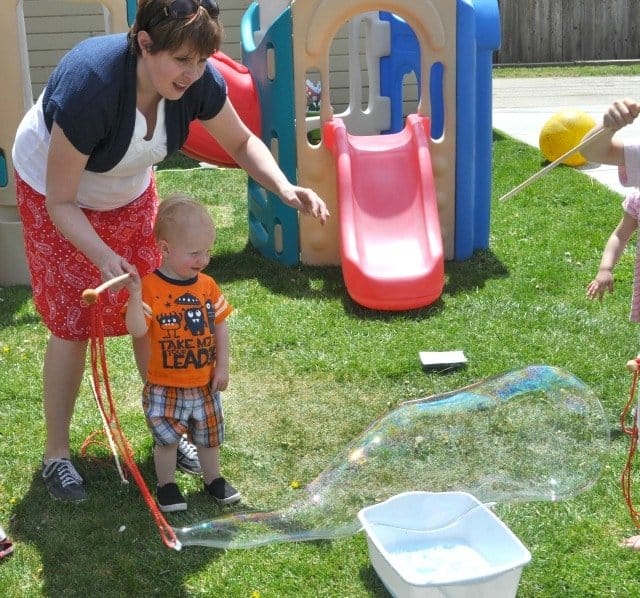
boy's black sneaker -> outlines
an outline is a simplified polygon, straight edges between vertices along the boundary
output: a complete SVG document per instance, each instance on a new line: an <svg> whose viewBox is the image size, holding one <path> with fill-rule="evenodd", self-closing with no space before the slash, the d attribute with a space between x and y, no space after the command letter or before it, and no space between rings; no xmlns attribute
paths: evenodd
<svg viewBox="0 0 640 598"><path fill-rule="evenodd" d="M157 502L161 511L166 513L170 512L183 511L187 510L187 504L183 496L175 483L169 483L162 486L157 486L156 491L156 496Z"/></svg>
<svg viewBox="0 0 640 598"><path fill-rule="evenodd" d="M241 494L222 477L214 479L209 485L205 484L205 489L214 499L219 505L227 505L236 503L241 500Z"/></svg>
<svg viewBox="0 0 640 598"><path fill-rule="evenodd" d="M63 458L59 458L46 463L43 460L42 477L46 487L51 497L57 500L76 503L81 502L87 499L87 495L82 477L78 473L69 459Z"/></svg>

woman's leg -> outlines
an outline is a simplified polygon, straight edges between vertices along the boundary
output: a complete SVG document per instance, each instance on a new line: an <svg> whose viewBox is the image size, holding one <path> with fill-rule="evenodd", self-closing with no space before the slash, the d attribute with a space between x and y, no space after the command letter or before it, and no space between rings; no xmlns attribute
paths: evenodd
<svg viewBox="0 0 640 598"><path fill-rule="evenodd" d="M87 341L67 341L51 335L48 342L44 362L43 375L44 397L44 410L46 429L45 459L70 458L70 426L77 395L81 384L85 366Z"/></svg>
<svg viewBox="0 0 640 598"><path fill-rule="evenodd" d="M46 430L46 437L42 476L49 493L54 499L69 502L81 502L87 498L83 480L70 461L70 427L77 396L82 379L85 364L87 341L70 341L51 335L46 349L43 372L44 400L44 411Z"/></svg>

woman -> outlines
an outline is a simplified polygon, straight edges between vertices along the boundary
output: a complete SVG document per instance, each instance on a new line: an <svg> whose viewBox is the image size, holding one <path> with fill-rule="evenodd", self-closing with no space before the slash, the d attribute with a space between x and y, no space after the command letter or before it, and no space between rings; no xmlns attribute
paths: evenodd
<svg viewBox="0 0 640 598"><path fill-rule="evenodd" d="M222 32L215 0L140 0L135 22L129 33L94 37L80 43L59 62L40 97L19 126L13 150L18 206L23 223L26 249L36 307L50 331L43 369L44 405L46 436L42 475L48 490L55 499L76 502L86 499L84 482L70 461L69 426L84 370L87 342L90 335L89 310L80 303L81 291L136 268L142 277L160 263L152 232L158 200L151 166L178 150L187 138L189 123L197 118L246 173L290 205L325 222L329 211L314 191L290 184L265 145L243 124L227 97L225 81L206 59L220 47ZM127 294L121 289L100 301L107 336L126 334L120 311ZM149 349L144 341L133 341L138 367L145 372Z"/></svg>

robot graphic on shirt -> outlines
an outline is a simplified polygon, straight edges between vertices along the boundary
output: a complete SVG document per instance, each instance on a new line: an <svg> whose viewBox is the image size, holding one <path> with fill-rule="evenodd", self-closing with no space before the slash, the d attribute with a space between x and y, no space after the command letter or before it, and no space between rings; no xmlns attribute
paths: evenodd
<svg viewBox="0 0 640 598"><path fill-rule="evenodd" d="M155 318L165 334L159 341L161 346L164 366L169 368L202 367L215 360L215 344L214 339L215 321L215 313L214 304L206 299L204 309L199 298L189 292L175 298L174 304L183 308L182 313L172 311L161 314Z"/></svg>
<svg viewBox="0 0 640 598"><path fill-rule="evenodd" d="M205 334L206 326L200 300L191 293L186 293L176 299L176 304L187 306L183 313L184 317L185 330L189 330L193 336L199 336ZM210 316L209 324L209 328L213 333L212 326L213 318Z"/></svg>

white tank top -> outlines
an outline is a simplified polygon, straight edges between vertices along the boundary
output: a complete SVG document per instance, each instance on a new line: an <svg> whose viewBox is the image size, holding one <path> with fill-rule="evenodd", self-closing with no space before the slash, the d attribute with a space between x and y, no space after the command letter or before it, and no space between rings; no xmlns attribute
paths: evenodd
<svg viewBox="0 0 640 598"><path fill-rule="evenodd" d="M127 151L119 163L112 169L103 173L84 171L81 176L76 198L77 204L81 207L99 211L106 211L126 205L141 195L149 184L153 165L165 158L167 151L167 141L165 121L165 100L161 98L157 111L156 127L150 140L143 139L147 133L147 123L142 113L137 110L133 135ZM18 129L12 153L14 167L24 181L41 194L46 195L46 167L50 136L44 121L41 95L22 121Z"/></svg>

